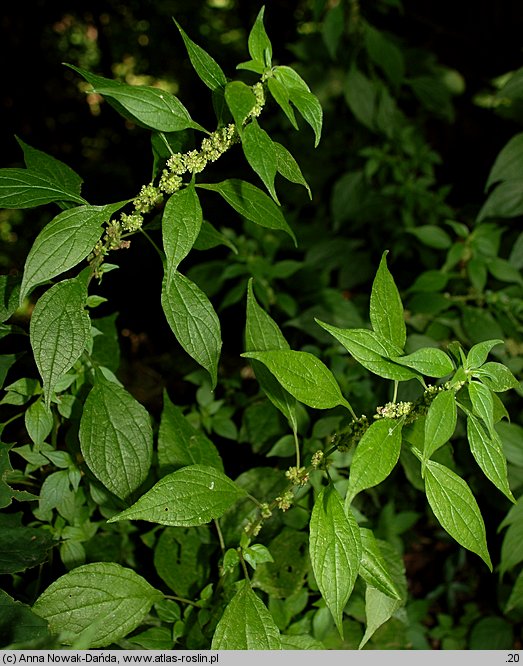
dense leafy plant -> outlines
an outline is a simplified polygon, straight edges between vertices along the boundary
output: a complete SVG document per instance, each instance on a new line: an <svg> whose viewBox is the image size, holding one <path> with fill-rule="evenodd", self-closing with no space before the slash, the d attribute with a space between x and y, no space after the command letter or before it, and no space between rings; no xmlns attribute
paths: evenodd
<svg viewBox="0 0 523 666"><path fill-rule="evenodd" d="M218 129L210 132L196 122L176 96L157 87L133 86L72 66L124 119L151 132L152 177L132 200L93 206L81 196L82 178L62 162L19 140L27 167L0 170L0 205L11 210L54 204L62 209L34 239L22 276L1 276L3 335L8 342L28 337L16 314L30 303L29 344L12 342L0 365L1 380L14 373L1 404L10 412L2 427L10 444L2 444L3 573L11 577L3 602L5 645L144 648L293 649L430 646L463 647L463 628L473 624L477 636L504 633L510 625L500 617L484 618L473 604L454 630L452 617L441 612L432 631L424 623L429 603L409 596L402 537L425 515L429 530L446 549L449 536L493 569L484 520L477 501L487 483L495 486L502 511L514 503L500 527L508 527L501 551L501 573L510 572L523 558L518 549L523 513L513 494L522 485L521 426L507 422L508 410L498 395L517 388L521 323L520 239L508 259L499 256L502 228L487 219L521 214L521 202L514 204L523 152L518 134L500 154L486 186L495 185L473 227L454 219L442 188L434 192L436 154L428 147L421 130L399 109L404 96L452 118L451 94L442 79L450 73L430 63L407 80L405 54L392 39L340 4L325 14L322 39L325 64L343 51L343 100L325 95L327 109L342 103L366 129L328 196L334 226L324 225L325 205L313 200L310 225L287 221L281 177L313 193L291 151L261 127L265 112L274 137L294 127L296 145L312 132L317 147L322 133L323 108L296 67L275 64L261 9L248 38L249 60L238 65L243 77L229 80L217 62L177 25L194 70L210 91ZM160 415L148 411L119 379L120 350L114 314L96 317L118 253L139 237L145 237L157 253L164 274L156 297L180 349L175 352L185 384L197 387L191 400L164 392ZM405 290L406 311L380 239L385 230L393 256L408 256L417 242L427 266ZM229 333L228 312L246 299L244 351L236 349L233 371L222 362L222 328ZM346 229L363 230L379 209L388 221L368 233L373 253L344 237ZM223 168L226 154L241 150L257 184ZM506 613L522 607L522 574L505 598ZM246 448L265 462L241 467L235 479L229 471ZM340 12L347 12L352 48L341 49ZM371 278L370 290L352 302L340 292L361 287ZM232 209L244 224L221 225L219 212ZM489 275L509 286L492 292L486 288ZM320 191L326 175L308 169ZM286 318L286 336L276 320ZM404 498L390 491L400 485Z"/></svg>

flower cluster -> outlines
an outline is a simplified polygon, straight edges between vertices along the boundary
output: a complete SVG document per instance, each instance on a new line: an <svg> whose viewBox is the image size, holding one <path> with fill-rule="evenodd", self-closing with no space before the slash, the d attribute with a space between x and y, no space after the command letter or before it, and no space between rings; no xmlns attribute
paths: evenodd
<svg viewBox="0 0 523 666"><path fill-rule="evenodd" d="M288 490L283 493L283 495L275 498L276 505L283 511L286 511L291 508L294 498L292 491Z"/></svg>
<svg viewBox="0 0 523 666"><path fill-rule="evenodd" d="M392 419L407 416L410 414L413 408L413 403L409 402L400 402L396 403L390 402L385 405L377 407L376 413L374 417L375 419L384 418L390 418Z"/></svg>
<svg viewBox="0 0 523 666"><path fill-rule="evenodd" d="M309 475L305 467L299 467L294 466L289 468L285 473L286 478L294 485L299 486L305 486L309 479Z"/></svg>
<svg viewBox="0 0 523 666"><path fill-rule="evenodd" d="M252 87L256 99L256 103L255 105L249 114L248 118L255 118L259 116L265 104L265 96L263 84L259 82Z"/></svg>
<svg viewBox="0 0 523 666"><path fill-rule="evenodd" d="M367 416L363 415L358 419L354 420L345 428L339 432L334 434L331 440L331 444L336 447L340 451L347 451L358 442L369 427Z"/></svg>
<svg viewBox="0 0 523 666"><path fill-rule="evenodd" d="M324 460L324 452L321 450L317 450L313 455L311 459L311 466L315 469L316 469L321 465L323 464Z"/></svg>

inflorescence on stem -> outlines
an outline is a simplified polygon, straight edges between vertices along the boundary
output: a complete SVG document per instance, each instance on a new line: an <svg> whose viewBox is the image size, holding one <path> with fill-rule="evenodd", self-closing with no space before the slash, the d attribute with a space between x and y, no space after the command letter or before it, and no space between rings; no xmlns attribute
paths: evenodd
<svg viewBox="0 0 523 666"><path fill-rule="evenodd" d="M175 153L168 158L157 185L152 182L143 186L132 202L134 209L131 213L121 213L118 219L113 219L108 222L104 236L98 241L88 259L95 277L100 278L103 273L103 262L110 251L129 248L131 242L124 237L140 230L144 222L144 216L163 203L164 195L172 195L184 185L183 175L188 174L194 175L204 170L208 163L216 161L240 139L236 126L232 123L216 130L209 136L203 139L199 150L194 149L183 153ZM252 86L256 102L244 121L244 125L260 115L265 104L265 94L263 84L258 82Z"/></svg>

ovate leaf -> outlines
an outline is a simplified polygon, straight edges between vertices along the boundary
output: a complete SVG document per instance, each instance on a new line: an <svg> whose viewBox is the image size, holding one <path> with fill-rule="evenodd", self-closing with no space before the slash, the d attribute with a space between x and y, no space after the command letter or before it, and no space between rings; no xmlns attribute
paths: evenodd
<svg viewBox="0 0 523 666"><path fill-rule="evenodd" d="M199 187L217 192L241 215L247 219L263 227L283 231L289 234L296 244L296 238L292 230L287 223L280 209L263 191L246 181L235 179L229 179L216 184L198 184Z"/></svg>
<svg viewBox="0 0 523 666"><path fill-rule="evenodd" d="M383 252L380 264L373 283L370 300L370 320L374 330L383 338L403 350L406 339L406 326L401 298L392 276L388 269L386 259L387 252Z"/></svg>
<svg viewBox="0 0 523 666"><path fill-rule="evenodd" d="M282 349L262 352L247 352L242 354L243 357L254 359L263 363L277 379L284 389L301 402L311 407L326 409L341 405L348 407L348 403L342 395L339 385L331 372L318 358L307 352Z"/></svg>
<svg viewBox="0 0 523 666"><path fill-rule="evenodd" d="M397 611L405 604L407 593L407 587L404 564L401 556L389 543L381 541L380 544L380 549L385 561L386 567L390 574L395 587L399 591L400 599L392 598L380 590L367 584L365 599L366 627L365 633L360 643L359 650L365 645L379 627L383 625Z"/></svg>
<svg viewBox="0 0 523 666"><path fill-rule="evenodd" d="M48 224L44 228L37 237L29 253L25 265L20 297L20 303L35 286L53 278L74 267L86 258L102 235L102 225L118 210L125 205L126 201L115 204L103 206L81 206L63 211Z"/></svg>
<svg viewBox="0 0 523 666"><path fill-rule="evenodd" d="M271 66L272 62L272 45L266 33L263 22L264 12L264 7L262 6L248 37L248 48L251 58L256 62L261 64L267 68Z"/></svg>
<svg viewBox="0 0 523 666"><path fill-rule="evenodd" d="M239 134L242 135L243 124L252 111L256 104L256 97L251 87L240 81L232 81L225 86L225 100L233 117Z"/></svg>
<svg viewBox="0 0 523 666"><path fill-rule="evenodd" d="M182 37L190 59L192 66L200 78L207 87L214 91L219 89L226 85L227 81L226 77L219 65L216 62L207 52L188 37L176 20L173 19Z"/></svg>
<svg viewBox="0 0 523 666"><path fill-rule="evenodd" d="M436 517L442 526L459 544L480 556L492 571L492 565L487 547L485 526L477 503L467 483L450 469L434 461L428 461L425 470L425 485L428 502Z"/></svg>
<svg viewBox="0 0 523 666"><path fill-rule="evenodd" d="M3 649L16 649L13 645L21 646L30 642L50 638L46 621L42 618L34 614L28 606L15 600L1 589L0 591L0 643Z"/></svg>
<svg viewBox="0 0 523 666"><path fill-rule="evenodd" d="M194 428L179 408L170 401L165 391L164 394L164 402L158 436L158 461L162 475L191 464L199 464L212 467L223 471L223 466L221 458L214 444L207 438L203 432Z"/></svg>
<svg viewBox="0 0 523 666"><path fill-rule="evenodd" d="M42 378L46 405L49 406L52 391L60 378L71 368L81 355L90 337L90 322L88 314L84 309L86 294L84 285L77 279L69 279L56 284L41 296L33 310L30 326L30 339L36 363Z"/></svg>
<svg viewBox="0 0 523 666"><path fill-rule="evenodd" d="M318 324L336 338L359 363L368 370L384 378L402 381L408 380L418 376L414 371L406 367L400 366L387 359L400 355L401 351L398 347L393 346L377 333L366 329L342 329L325 323L316 319Z"/></svg>
<svg viewBox="0 0 523 666"><path fill-rule="evenodd" d="M279 204L278 198L274 186L274 181L277 171L277 156L272 139L269 136L259 125L255 118L244 129L242 135L242 147L246 158L251 167L259 176L275 201Z"/></svg>
<svg viewBox="0 0 523 666"><path fill-rule="evenodd" d="M27 169L45 178L50 182L66 188L70 192L80 195L81 185L83 181L81 177L72 169L66 164L46 153L28 145L19 138L15 138L22 149L24 154L24 159Z"/></svg>
<svg viewBox="0 0 523 666"><path fill-rule="evenodd" d="M502 181L509 181L517 178L521 175L523 168L523 133L519 133L512 137L499 153L489 174L485 189L488 190L492 184Z"/></svg>
<svg viewBox="0 0 523 666"><path fill-rule="evenodd" d="M391 360L399 364L413 369L421 374L431 377L442 378L454 371L454 365L451 359L445 352L440 349L431 347L428 347L417 350L409 355L398 357L391 357Z"/></svg>
<svg viewBox="0 0 523 666"><path fill-rule="evenodd" d="M519 383L510 370L503 364L495 362L486 362L479 369L474 372L474 375L481 379L482 383L494 392L502 392L511 389L515 389L519 387Z"/></svg>
<svg viewBox="0 0 523 666"><path fill-rule="evenodd" d="M456 427L457 417L457 409L454 390L445 390L438 393L430 405L425 421L425 431L423 455L424 460L428 460L434 452L446 443L452 436Z"/></svg>
<svg viewBox="0 0 523 666"><path fill-rule="evenodd" d="M387 563L381 552L379 543L370 529L364 528L360 528L362 548L362 553L359 573L366 582L369 585L392 599L401 600L401 595L395 582L388 568Z"/></svg>
<svg viewBox="0 0 523 666"><path fill-rule="evenodd" d="M282 144L273 141L273 144L277 160L277 170L286 179L294 183L302 185L306 188L311 200L312 196L310 188L303 175L298 164L292 155Z"/></svg>
<svg viewBox="0 0 523 666"><path fill-rule="evenodd" d="M41 529L20 526L13 516L9 516L11 523L2 522L0 532L0 574L9 574L21 572L46 562L49 557L49 552L53 546L52 536L47 532Z"/></svg>
<svg viewBox="0 0 523 666"><path fill-rule="evenodd" d="M489 431L493 431L494 425L494 405L493 394L489 388L480 382L473 381L468 384L468 391L474 414L482 419Z"/></svg>
<svg viewBox="0 0 523 666"><path fill-rule="evenodd" d="M72 65L67 65L78 73L89 83L93 86L94 91L107 98L113 107L123 116L132 119L145 127L164 132L175 132L190 128L202 130L203 128L192 120L187 110L177 98L167 91L145 86L133 86L99 76L85 70Z"/></svg>
<svg viewBox="0 0 523 666"><path fill-rule="evenodd" d="M96 629L89 647L104 647L122 638L135 629L144 619L155 602L163 598L163 594L154 588L143 578L130 569L111 562L101 562L81 566L60 577L46 589L33 606L33 612L47 620L51 631L56 634L61 634L64 643L71 644L77 640L80 634L95 625Z"/></svg>
<svg viewBox="0 0 523 666"><path fill-rule="evenodd" d="M275 321L270 316L257 302L253 290L253 281L251 277L248 284L247 303L247 318L245 334L245 339L247 351L267 351L281 349L289 349L289 345Z"/></svg>
<svg viewBox="0 0 523 666"><path fill-rule="evenodd" d="M168 200L165 206L162 221L162 234L163 244L166 256L167 274L167 280L171 279L173 272L177 269L180 262L187 256L194 244L199 234L203 219L202 211L194 185L190 185L174 193Z"/></svg>
<svg viewBox="0 0 523 666"><path fill-rule="evenodd" d="M51 432L54 424L53 414L44 406L42 401L38 399L29 406L24 415L25 426L29 436L34 443L38 446L42 444Z"/></svg>
<svg viewBox="0 0 523 666"><path fill-rule="evenodd" d="M207 297L194 283L175 270L170 276L166 275L163 281L161 302L168 323L180 344L190 356L209 372L213 389L217 382L217 371L222 342L219 318Z"/></svg>
<svg viewBox="0 0 523 666"><path fill-rule="evenodd" d="M357 447L351 463L348 489L346 499L346 506L348 507L356 495L362 491L378 484L388 477L398 461L401 448L401 441L402 421L394 420L387 417L373 422L361 439Z"/></svg>
<svg viewBox="0 0 523 666"><path fill-rule="evenodd" d="M321 491L315 501L310 520L310 542L309 551L315 579L328 607L332 614L339 632L343 638L342 616L344 608L352 592L360 567L362 548L359 529L353 514L349 511L345 512L342 500L333 486L328 486Z"/></svg>
<svg viewBox="0 0 523 666"><path fill-rule="evenodd" d="M317 147L321 137L323 117L323 111L320 103L316 96L309 91L297 88L289 88L289 94L290 100L298 110L304 119L312 127L315 137L315 147Z"/></svg>
<svg viewBox="0 0 523 666"><path fill-rule="evenodd" d="M522 569L517 577L508 600L505 607L504 612L507 613L516 608L523 608L523 571Z"/></svg>
<svg viewBox="0 0 523 666"><path fill-rule="evenodd" d="M476 461L489 480L503 493L514 503L515 499L511 491L507 476L507 464L501 441L497 433L493 428L488 432L479 419L470 413L467 419L467 435L471 451Z"/></svg>
<svg viewBox="0 0 523 666"><path fill-rule="evenodd" d="M182 468L164 477L158 482L134 504L129 508L111 518L109 522L124 520L142 520L170 526L194 526L204 524L220 516L240 498L247 493L221 472L215 468L202 465L191 465Z"/></svg>
<svg viewBox="0 0 523 666"><path fill-rule="evenodd" d="M503 344L503 340L496 339L494 340L487 340L476 344L472 347L467 355L465 367L468 369L476 369L481 367L485 362L492 348L500 344Z"/></svg>
<svg viewBox="0 0 523 666"><path fill-rule="evenodd" d="M23 208L31 208L58 201L70 201L81 204L86 202L78 193L69 190L67 186L52 181L47 177L26 169L7 168L0 170L0 208L14 209Z"/></svg>
<svg viewBox="0 0 523 666"><path fill-rule="evenodd" d="M281 650L281 640L279 631L270 613L263 603L252 590L249 583L245 581L226 608L216 628L211 645L211 650Z"/></svg>
<svg viewBox="0 0 523 666"><path fill-rule="evenodd" d="M293 109L289 101L289 94L287 89L283 83L274 77L270 77L267 82L268 88L273 98L284 112L287 117L294 128L298 131L298 126Z"/></svg>
<svg viewBox="0 0 523 666"><path fill-rule="evenodd" d="M86 400L81 418L79 435L82 454L88 466L93 473L109 490L122 499L126 498L144 482L152 461L152 429L148 412L127 391L113 382L107 381L100 372L96 378L95 383Z"/></svg>
<svg viewBox="0 0 523 666"><path fill-rule="evenodd" d="M477 223L481 222L485 219L499 217L504 218L517 217L523 213L523 179L519 174L516 178L504 181L497 185L487 198L477 217Z"/></svg>
<svg viewBox="0 0 523 666"><path fill-rule="evenodd" d="M246 329L245 334L246 351L266 351L278 349L289 349L289 345L275 321L258 304L254 295L251 278L248 284ZM252 366L259 383L269 399L286 417L295 432L297 428L296 400L289 392L285 390L277 380L263 364L251 359Z"/></svg>

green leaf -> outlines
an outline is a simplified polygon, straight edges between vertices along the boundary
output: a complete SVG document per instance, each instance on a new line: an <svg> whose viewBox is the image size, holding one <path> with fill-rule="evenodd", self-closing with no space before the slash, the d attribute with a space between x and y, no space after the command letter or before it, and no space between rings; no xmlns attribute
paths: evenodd
<svg viewBox="0 0 523 666"><path fill-rule="evenodd" d="M188 465L197 464L213 467L223 472L223 464L217 449L211 441L207 438L203 432L194 428L179 408L170 401L164 390L163 408L158 436L158 461L162 475Z"/></svg>
<svg viewBox="0 0 523 666"><path fill-rule="evenodd" d="M264 12L264 7L262 6L248 37L248 48L251 58L256 62L261 64L266 68L270 68L272 63L272 45L266 33L263 22Z"/></svg>
<svg viewBox="0 0 523 666"><path fill-rule="evenodd" d="M216 387L218 363L222 344L219 318L207 297L197 286L186 277L176 271L170 276L165 276L163 281L161 302L167 321L178 341L185 351L204 368L208 371L211 378L212 387Z"/></svg>
<svg viewBox="0 0 523 666"><path fill-rule="evenodd" d="M291 182L302 185L306 188L310 198L312 201L312 194L310 188L303 175L298 164L292 155L281 143L273 142L277 163L277 171L285 178Z"/></svg>
<svg viewBox="0 0 523 666"><path fill-rule="evenodd" d="M234 81L227 84L225 88L225 100L234 119L238 132L241 136L243 129L243 124L252 111L256 104L256 97L251 87L240 81Z"/></svg>
<svg viewBox="0 0 523 666"><path fill-rule="evenodd" d="M425 483L427 498L430 506L436 517L442 526L459 544L480 556L492 572L492 565L487 547L485 526L477 503L467 483L450 469L436 462L428 460L425 470Z"/></svg>
<svg viewBox="0 0 523 666"><path fill-rule="evenodd" d="M370 300L370 321L375 332L383 338L403 350L406 340L406 326L401 298L393 278L388 269L386 260L387 250L382 255L379 267L373 282Z"/></svg>
<svg viewBox="0 0 523 666"><path fill-rule="evenodd" d="M349 507L353 499L359 492L377 485L389 476L398 461L401 448L402 431L403 421L383 418L372 423L358 444L351 463L348 489L346 497L346 507Z"/></svg>
<svg viewBox="0 0 523 666"><path fill-rule="evenodd" d="M82 354L90 337L90 319L84 308L86 296L85 286L76 278L57 283L41 296L34 308L30 324L30 339L36 363L42 378L46 405L49 407L52 391L59 380L74 364Z"/></svg>
<svg viewBox="0 0 523 666"><path fill-rule="evenodd" d="M429 247L442 250L450 248L452 244L452 239L448 233L440 227L433 225L421 225L412 229L408 229L407 231L416 237L420 242Z"/></svg>
<svg viewBox="0 0 523 666"><path fill-rule="evenodd" d="M226 77L219 65L216 62L206 51L191 40L183 30L176 20L173 19L182 37L192 65L199 77L207 87L214 91L219 89L226 85L227 81Z"/></svg>
<svg viewBox="0 0 523 666"><path fill-rule="evenodd" d="M277 156L272 139L269 136L259 125L255 118L243 129L242 138L242 147L246 158L253 170L257 173L275 201L279 204L278 198L274 186L274 181L277 171Z"/></svg>
<svg viewBox="0 0 523 666"><path fill-rule="evenodd" d="M0 275L0 322L5 322L11 317L18 308L20 300L19 296L20 292L21 279L17 276L7 275Z"/></svg>
<svg viewBox="0 0 523 666"><path fill-rule="evenodd" d="M478 223L487 218L497 217L506 218L517 217L523 213L523 178L519 177L514 179L505 181L497 185L487 199L479 213L476 222Z"/></svg>
<svg viewBox="0 0 523 666"><path fill-rule="evenodd" d="M26 169L6 168L8 169L0 169L0 208L12 209L25 208L31 208L58 201L70 201L81 204L85 203L84 199L78 194L59 183L54 182L47 177Z"/></svg>
<svg viewBox="0 0 523 666"><path fill-rule="evenodd" d="M473 412L483 420L489 431L492 433L494 428L494 407L493 396L490 389L486 386L478 382L473 381L468 384L468 391L472 404Z"/></svg>
<svg viewBox="0 0 523 666"><path fill-rule="evenodd" d="M284 112L293 127L298 130L298 126L293 109L289 101L290 100L288 91L284 84L275 77L270 77L267 82L268 88L272 96L276 102Z"/></svg>
<svg viewBox="0 0 523 666"><path fill-rule="evenodd" d="M289 345L276 323L257 303L254 295L251 278L248 283L246 329L245 334L246 351L268 351L278 349L289 349ZM293 430L297 431L296 399L285 390L271 373L262 363L251 359L252 366L259 383L269 399L284 415L288 420Z"/></svg>
<svg viewBox="0 0 523 666"><path fill-rule="evenodd" d="M370 24L365 25L365 45L370 58L377 65L381 68L390 82L394 86L399 86L403 79L405 72L405 65L402 51L382 32L375 29Z"/></svg>
<svg viewBox="0 0 523 666"><path fill-rule="evenodd" d="M154 550L154 565L157 573L168 586L179 596L186 598L193 598L205 586L209 579L211 554L215 547L209 542L211 538L208 527L166 527L161 533Z"/></svg>
<svg viewBox="0 0 523 666"><path fill-rule="evenodd" d="M25 163L28 170L35 172L49 180L49 182L65 187L70 192L80 195L81 187L83 180L76 172L67 165L59 160L41 151L30 146L17 137L15 138L23 151Z"/></svg>
<svg viewBox="0 0 523 666"><path fill-rule="evenodd" d="M84 260L93 249L102 234L104 222L108 221L113 214L128 202L123 201L116 204L101 206L81 206L63 211L44 227L35 240L26 261L21 289L20 298L20 304L35 286L55 277L74 267Z"/></svg>
<svg viewBox="0 0 523 666"><path fill-rule="evenodd" d="M380 543L376 539L372 530L365 528L360 528L362 548L362 552L359 573L368 585L378 590L392 599L401 600L401 595L395 582L388 568L387 563L380 550Z"/></svg>
<svg viewBox="0 0 523 666"><path fill-rule="evenodd" d="M297 243L294 233L287 223L280 209L263 191L246 181L235 179L229 179L216 184L198 184L198 187L217 192L241 215L247 219L265 228L284 231L289 234L295 243Z"/></svg>
<svg viewBox="0 0 523 666"><path fill-rule="evenodd" d="M194 249L199 250L204 250L211 249L220 245L224 245L231 249L235 254L239 254L236 247L227 236L219 231L207 221L203 220L200 232L193 246Z"/></svg>
<svg viewBox="0 0 523 666"><path fill-rule="evenodd" d="M425 463L431 457L433 453L446 443L452 436L456 427L457 419L457 409L454 390L445 390L438 393L430 405L425 421L423 458Z"/></svg>
<svg viewBox="0 0 523 666"><path fill-rule="evenodd" d="M162 234L163 244L166 256L167 280L170 281L179 264L189 253L199 234L203 219L202 209L194 186L192 184L172 194L166 203L162 219Z"/></svg>
<svg viewBox="0 0 523 666"><path fill-rule="evenodd" d="M350 109L358 121L371 130L376 130L376 115L378 103L378 90L375 82L365 76L358 68L353 65L350 69L345 78L344 87L345 99Z"/></svg>
<svg viewBox="0 0 523 666"><path fill-rule="evenodd" d="M240 356L257 360L263 363L281 384L283 388L301 402L311 407L322 409L328 409L340 405L348 407L348 403L342 395L339 385L331 372L318 358L307 352L279 349L278 350L255 352L245 352Z"/></svg>
<svg viewBox="0 0 523 666"><path fill-rule="evenodd" d="M24 571L48 561L49 553L54 544L51 534L41 529L18 526L18 520L9 515L11 522L7 523L3 519L0 531L0 574L11 574Z"/></svg>
<svg viewBox="0 0 523 666"><path fill-rule="evenodd" d="M317 147L321 137L323 118L323 111L320 103L316 96L309 91L299 88L293 87L289 89L289 96L290 100L300 113L306 122L310 125L314 132L315 138L315 147Z"/></svg>
<svg viewBox="0 0 523 666"><path fill-rule="evenodd" d="M256 300L253 289L253 280L251 277L248 282L247 301L247 318L245 334L245 339L247 351L252 351L289 350L290 348L288 343L277 324L264 309L260 307Z"/></svg>
<svg viewBox="0 0 523 666"><path fill-rule="evenodd" d="M408 355L399 357L391 357L391 360L403 366L409 367L426 376L439 378L444 377L454 371L454 365L450 357L443 351L437 348L421 348Z"/></svg>
<svg viewBox="0 0 523 666"><path fill-rule="evenodd" d="M516 608L521 609L523 606L523 570L521 570L517 577L513 587L509 598L505 605L504 612L505 614Z"/></svg>
<svg viewBox="0 0 523 666"><path fill-rule="evenodd" d="M500 565L500 575L503 576L505 572L515 567L523 561L523 549L520 547L523 540L523 522L521 519L521 515L517 515L517 518L510 525L503 539L501 550ZM517 505L513 506L512 509L519 507L520 499Z"/></svg>
<svg viewBox="0 0 523 666"><path fill-rule="evenodd" d="M503 344L503 340L496 339L494 340L487 340L474 345L470 350L467 356L465 367L467 369L476 369L481 367L485 362L492 348L500 344Z"/></svg>
<svg viewBox="0 0 523 666"><path fill-rule="evenodd" d="M320 492L315 501L310 520L310 542L309 551L314 575L320 591L333 617L341 637L343 637L343 610L352 592L359 571L362 548L360 533L355 519L350 511L345 512L342 500L333 486L328 486Z"/></svg>
<svg viewBox="0 0 523 666"><path fill-rule="evenodd" d="M343 329L332 326L317 319L315 321L338 340L360 364L368 370L386 379L402 381L408 380L419 376L409 368L398 365L387 359L400 355L402 351L397 347L393 347L389 342L373 331L365 329Z"/></svg>
<svg viewBox="0 0 523 666"><path fill-rule="evenodd" d="M366 590L365 599L366 627L365 633L359 645L359 650L364 646L380 626L393 616L394 613L404 606L407 594L407 585L405 577L405 569L401 555L388 543L380 541L380 549L393 582L400 595L400 599L391 598L385 594L380 590L368 585Z"/></svg>
<svg viewBox="0 0 523 666"><path fill-rule="evenodd" d="M248 581L244 581L241 587L227 606L216 628L211 645L211 650L281 650L281 640L279 631L270 613L262 602L252 590Z"/></svg>
<svg viewBox="0 0 523 666"><path fill-rule="evenodd" d="M123 638L141 624L155 601L163 598L163 594L154 588L143 578L130 569L111 562L99 562L78 567L59 578L42 593L33 606L33 612L47 620L52 633L61 634L61 639L66 645L76 642L81 633L90 629L93 625L97 628L89 647L105 647Z"/></svg>
<svg viewBox="0 0 523 666"><path fill-rule="evenodd" d="M253 586L257 587L273 598L286 599L302 590L305 578L310 569L310 563L308 551L308 536L304 533L288 527L284 527L268 545L270 551L274 558L274 562L262 564L258 566L253 577ZM257 488L256 488L257 497L261 497ZM272 490L277 491L274 485Z"/></svg>
<svg viewBox="0 0 523 666"><path fill-rule="evenodd" d="M33 613L30 607L15 600L2 590L0 590L0 643L3 649L17 649L27 645L31 641L42 641L47 638L50 638L46 621ZM19 647L12 647L16 645L17 643Z"/></svg>
<svg viewBox="0 0 523 666"><path fill-rule="evenodd" d="M42 401L38 399L29 406L24 415L25 426L29 436L35 445L41 445L52 431L54 423L53 415L44 405Z"/></svg>
<svg viewBox="0 0 523 666"><path fill-rule="evenodd" d="M88 71L69 64L68 66L82 76L86 81L92 85L95 92L107 98L112 106L123 116L132 119L147 128L165 132L174 132L192 128L205 131L202 127L192 120L187 110L177 98L167 91L145 86L133 86L92 74Z"/></svg>
<svg viewBox="0 0 523 666"><path fill-rule="evenodd" d="M108 522L124 520L143 520L169 526L193 526L205 524L220 516L240 498L246 494L244 490L216 468L203 465L191 465L182 468L164 477L129 508L111 518Z"/></svg>
<svg viewBox="0 0 523 666"><path fill-rule="evenodd" d="M471 414L467 418L467 435L471 451L476 461L488 479L503 493L514 503L515 499L511 491L507 476L507 464L501 441L498 434L493 428L487 431L479 419Z"/></svg>
<svg viewBox="0 0 523 666"><path fill-rule="evenodd" d="M519 178L523 169L523 133L519 133L512 137L498 154L489 174L485 189L487 190L495 183L502 181L508 181Z"/></svg>
<svg viewBox="0 0 523 666"><path fill-rule="evenodd" d="M510 370L503 364L495 362L486 362L479 369L474 372L474 376L478 377L485 386L495 392L503 392L510 389L515 389L519 388L519 383Z"/></svg>
<svg viewBox="0 0 523 666"><path fill-rule="evenodd" d="M94 385L85 402L81 419L79 435L82 454L90 470L107 488L121 499L125 499L141 485L147 476L152 460L152 429L148 412L127 391L113 382L108 381L98 372Z"/></svg>
<svg viewBox="0 0 523 666"><path fill-rule="evenodd" d="M281 82L288 90L294 88L304 92L310 92L310 88L300 75L292 68L288 66L278 66L273 68L273 73L277 80Z"/></svg>

